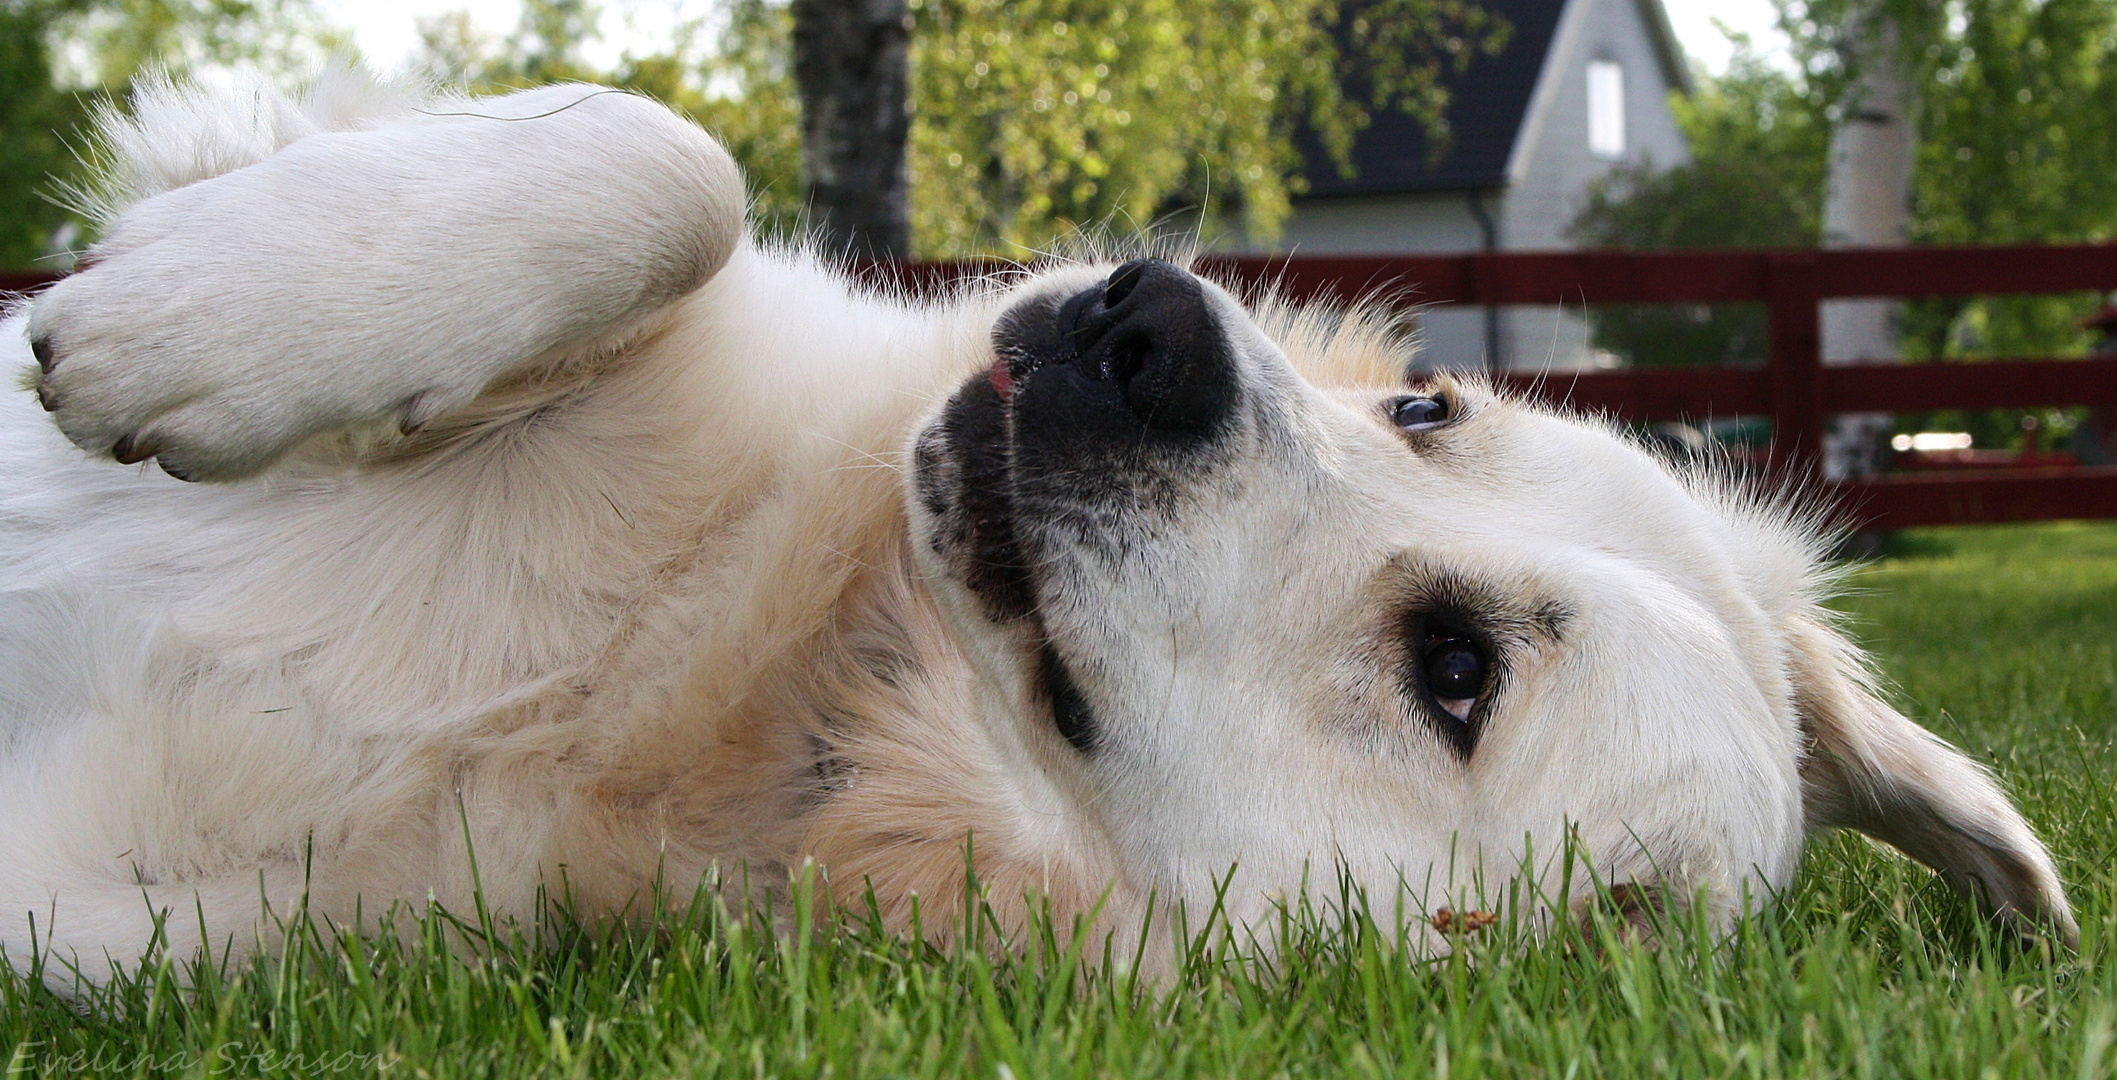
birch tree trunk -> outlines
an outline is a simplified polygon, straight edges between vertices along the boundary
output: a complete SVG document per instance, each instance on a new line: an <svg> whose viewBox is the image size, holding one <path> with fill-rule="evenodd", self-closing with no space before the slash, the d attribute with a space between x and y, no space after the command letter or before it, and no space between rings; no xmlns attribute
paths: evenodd
<svg viewBox="0 0 2117 1080"><path fill-rule="evenodd" d="M793 0L793 60L802 109L802 167L814 232L827 253L877 258L907 257L910 253L907 170L909 17L904 0Z"/></svg>
<svg viewBox="0 0 2117 1080"><path fill-rule="evenodd" d="M1823 247L1901 245L1907 238L1910 188L1917 147L1916 100L1902 58L1896 25L1876 10L1847 36L1848 59L1860 74L1845 103L1830 144L1823 219ZM1900 302L1891 300L1843 300L1823 303L1821 313L1822 360L1826 364L1896 361ZM1892 422L1888 413L1858 413L1833 416L1823 444L1825 474L1833 477L1881 472Z"/></svg>

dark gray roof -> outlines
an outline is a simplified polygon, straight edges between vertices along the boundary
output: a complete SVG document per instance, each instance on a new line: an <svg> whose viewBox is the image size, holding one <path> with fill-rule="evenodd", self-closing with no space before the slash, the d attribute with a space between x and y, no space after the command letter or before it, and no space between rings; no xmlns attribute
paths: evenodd
<svg viewBox="0 0 2117 1080"><path fill-rule="evenodd" d="M1352 178L1343 176L1314 133L1305 126L1297 130L1294 143L1304 158L1309 197L1318 197L1501 187L1506 184L1509 159L1526 116L1567 0L1480 0L1481 8L1505 18L1513 29L1508 43L1498 55L1477 57L1462 70L1445 74L1452 98L1446 113L1451 138L1439 160L1430 159L1430 143L1421 124L1396 109L1372 110L1372 123L1356 137L1350 157L1356 172ZM1659 0L1637 0L1671 85L1688 90L1689 76ZM1349 79L1347 95L1365 97L1369 89Z"/></svg>
<svg viewBox="0 0 2117 1080"><path fill-rule="evenodd" d="M1304 127L1295 138L1304 160L1310 196L1352 195L1504 186L1509 157L1525 117L1565 0L1481 0L1480 7L1506 19L1513 32L1500 54L1473 59L1464 70L1445 75L1452 99L1446 113L1451 138L1439 161L1430 160L1431 143L1419 122L1395 109L1372 110L1372 123L1356 137L1350 157L1357 173L1346 179L1312 131ZM1347 95L1365 97L1371 91L1357 80L1347 80Z"/></svg>

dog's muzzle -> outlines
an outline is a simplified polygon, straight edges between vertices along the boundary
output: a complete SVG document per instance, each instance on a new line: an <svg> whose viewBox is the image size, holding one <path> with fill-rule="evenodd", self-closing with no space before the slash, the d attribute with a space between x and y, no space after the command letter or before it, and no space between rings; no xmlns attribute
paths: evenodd
<svg viewBox="0 0 2117 1080"><path fill-rule="evenodd" d="M1139 259L1120 266L1102 283L1060 300L1027 303L1003 319L994 334L998 359L991 374L994 389L1013 409L1017 444L1088 450L1093 444L1136 445L1144 438L1153 442L1186 442L1212 435L1231 413L1238 392L1232 351L1202 283L1188 272L1159 259Z"/></svg>
<svg viewBox="0 0 2117 1080"><path fill-rule="evenodd" d="M1038 608L1039 578L1063 562L1050 543L1058 535L1077 545L1123 544L1151 519L1167 518L1183 489L1209 468L1242 394L1233 350L1204 284L1188 273L1162 260L1142 259L1121 265L1102 282L1069 296L1047 295L1028 297L1000 319L994 330L995 364L963 385L914 448L916 491L930 524L928 543L998 622L1024 618Z"/></svg>

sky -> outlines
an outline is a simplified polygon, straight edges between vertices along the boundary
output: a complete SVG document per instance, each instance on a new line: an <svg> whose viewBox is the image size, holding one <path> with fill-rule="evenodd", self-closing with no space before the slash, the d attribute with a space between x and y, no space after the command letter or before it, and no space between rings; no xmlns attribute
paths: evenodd
<svg viewBox="0 0 2117 1080"><path fill-rule="evenodd" d="M320 6L334 22L353 31L357 44L373 64L386 70L403 66L415 52L418 41L415 27L418 17L463 10L485 31L501 37L515 29L519 0L321 0ZM1731 49L1714 20L1749 35L1767 52L1782 50L1784 40L1773 27L1775 10L1770 0L1663 0L1684 50L1715 74L1725 70ZM651 52L686 11L707 11L711 0L604 0L602 22L603 40L587 57L601 66L615 59L629 45L635 53Z"/></svg>

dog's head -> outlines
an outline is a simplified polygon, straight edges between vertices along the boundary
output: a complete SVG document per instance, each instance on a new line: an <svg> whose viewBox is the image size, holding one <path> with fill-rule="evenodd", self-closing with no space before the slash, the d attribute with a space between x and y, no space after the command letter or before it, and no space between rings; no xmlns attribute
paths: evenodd
<svg viewBox="0 0 2117 1080"><path fill-rule="evenodd" d="M1547 875L1575 837L1605 883L1655 885L1735 912L1788 882L1808 831L1837 824L1861 828L1919 857L1998 911L2072 933L2072 920L2048 856L1987 774L1889 708L1869 689L1860 658L1818 606L1816 531L1776 504L1668 463L1608 427L1535 409L1461 380L1402 383L1402 357L1366 318L1268 307L1254 314L1223 290L1166 261L1052 271L1021 286L991 332L991 368L964 384L916 435L911 499L914 539L945 613L977 672L984 715L1055 851L1097 847L1128 887L1197 899L1235 867L1234 902L1288 894L1336 864L1373 886L1403 885L1431 906L1472 904L1503 877Z"/></svg>

